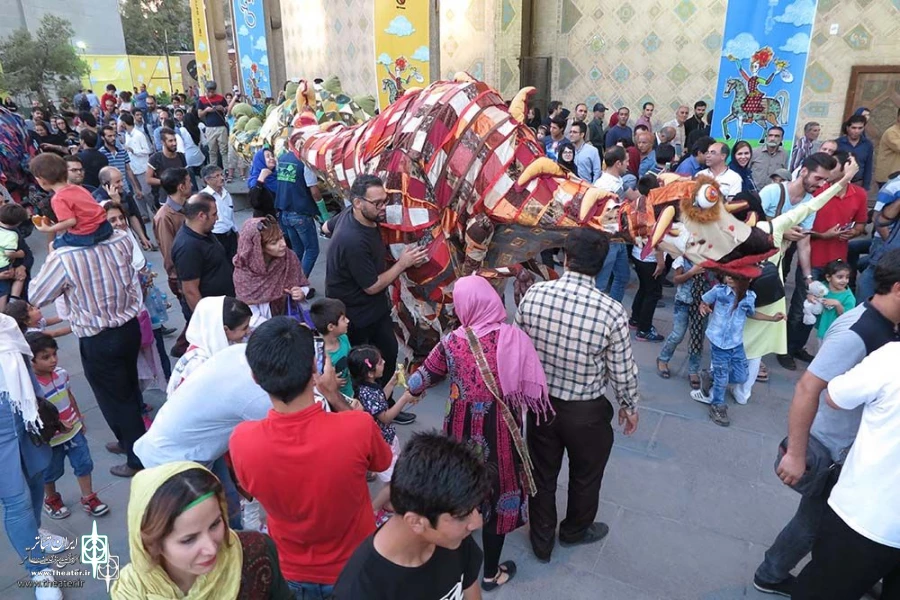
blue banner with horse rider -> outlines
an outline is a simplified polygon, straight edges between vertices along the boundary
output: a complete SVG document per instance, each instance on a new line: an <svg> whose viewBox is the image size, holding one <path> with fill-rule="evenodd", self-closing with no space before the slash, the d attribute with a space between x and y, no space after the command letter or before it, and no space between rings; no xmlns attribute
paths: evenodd
<svg viewBox="0 0 900 600"><path fill-rule="evenodd" d="M810 34L816 11L816 0L769 0L758 2L728 2L717 88L715 117L711 125L711 136L732 144L739 140L746 140L754 146L765 143L766 133L771 127L778 126L784 129L784 150L789 153L797 119L810 42Z"/></svg>

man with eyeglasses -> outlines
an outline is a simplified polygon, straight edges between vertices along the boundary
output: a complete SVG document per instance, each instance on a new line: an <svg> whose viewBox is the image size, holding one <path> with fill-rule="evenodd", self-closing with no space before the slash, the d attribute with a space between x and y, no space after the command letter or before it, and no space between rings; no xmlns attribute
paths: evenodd
<svg viewBox="0 0 900 600"><path fill-rule="evenodd" d="M64 158L67 168L67 183L74 185L78 185L83 187L91 193L97 188L84 184L85 176L85 170L81 158L76 155L69 155Z"/></svg>
<svg viewBox="0 0 900 600"><path fill-rule="evenodd" d="M345 305L350 325L348 335L352 345L371 344L378 348L385 362L382 385L386 384L395 373L398 350L398 343L393 328L390 305L385 289L407 269L428 262L427 249L416 246L406 246L390 268L386 268L386 247L379 230L379 224L386 221L387 194L381 179L364 173L355 179L350 191L352 206L325 223L322 230L325 235L333 234L327 255L326 274L326 297L340 299ZM394 423L409 424L415 420L415 415L402 412L394 419Z"/></svg>

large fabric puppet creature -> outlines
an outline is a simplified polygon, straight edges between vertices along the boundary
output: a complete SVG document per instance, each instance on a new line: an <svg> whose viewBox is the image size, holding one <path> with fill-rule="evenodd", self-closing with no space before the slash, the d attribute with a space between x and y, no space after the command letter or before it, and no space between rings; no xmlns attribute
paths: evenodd
<svg viewBox="0 0 900 600"><path fill-rule="evenodd" d="M397 325L414 358L424 356L452 322L452 284L458 277L476 272L491 278L522 274L523 268L548 275L534 260L542 249L563 246L568 231L579 226L606 231L611 237L651 248L657 244L674 253L687 255L696 263L750 276L759 275L758 263L776 251L766 230L733 217L714 180L675 180L637 200L625 202L568 173L544 155L543 148L525 123L526 101L533 88L522 89L509 106L491 87L462 73L453 81L437 82L424 89L408 90L398 101L364 124L348 127L340 123L321 124L312 112L297 114L290 140L291 148L332 187L346 193L357 175L366 172L383 178L388 194L387 221L380 227L391 255L396 258L406 243L429 247L430 262L407 271L390 287Z"/></svg>
<svg viewBox="0 0 900 600"><path fill-rule="evenodd" d="M28 195L30 186L34 184L33 179L26 168L31 157L35 156L38 150L28 133L24 120L18 115L0 106L0 179L15 201L20 202Z"/></svg>

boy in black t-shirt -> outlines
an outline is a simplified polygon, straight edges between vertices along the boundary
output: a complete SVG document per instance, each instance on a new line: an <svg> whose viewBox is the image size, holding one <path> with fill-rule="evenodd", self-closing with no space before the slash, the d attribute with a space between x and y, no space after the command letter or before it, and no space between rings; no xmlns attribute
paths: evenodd
<svg viewBox="0 0 900 600"><path fill-rule="evenodd" d="M470 448L439 433L417 433L401 454L395 467L391 484L391 502L396 514L358 547L344 568L334 588L334 600L406 600L412 593L417 600L481 600L481 592L477 582L483 555L470 534L483 525L479 507L489 491L488 475L481 460ZM515 574L515 564L508 563L508 573Z"/></svg>

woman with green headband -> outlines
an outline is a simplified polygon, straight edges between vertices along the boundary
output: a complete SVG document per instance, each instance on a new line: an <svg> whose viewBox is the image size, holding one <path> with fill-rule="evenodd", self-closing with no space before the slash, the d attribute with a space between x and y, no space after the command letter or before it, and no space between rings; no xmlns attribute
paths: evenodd
<svg viewBox="0 0 900 600"><path fill-rule="evenodd" d="M123 568L111 591L112 600L165 599L210 600L290 599L294 596L281 574L275 545L268 536L257 532L235 532L228 527L227 510L222 485L212 473L197 463L185 461L170 463L141 471L133 478L127 516L131 563Z"/></svg>

